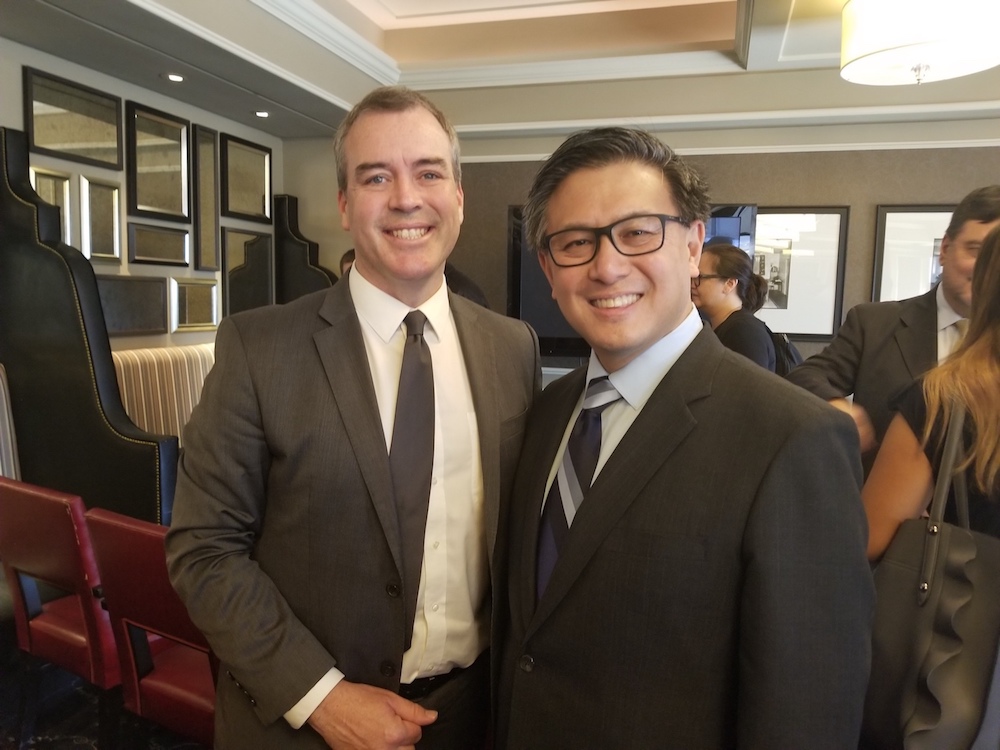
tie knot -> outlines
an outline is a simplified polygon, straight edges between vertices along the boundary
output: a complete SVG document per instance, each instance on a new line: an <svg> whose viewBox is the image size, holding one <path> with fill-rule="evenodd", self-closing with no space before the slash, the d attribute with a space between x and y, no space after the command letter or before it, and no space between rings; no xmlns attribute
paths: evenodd
<svg viewBox="0 0 1000 750"><path fill-rule="evenodd" d="M953 324L958 332L960 341L967 334L969 325L969 320L966 318L960 318Z"/></svg>
<svg viewBox="0 0 1000 750"><path fill-rule="evenodd" d="M426 316L420 310L413 310L405 316L404 321L408 336L416 335L418 336L423 335L425 324L427 320Z"/></svg>
<svg viewBox="0 0 1000 750"><path fill-rule="evenodd" d="M602 376L591 381L587 389L583 405L583 410L602 409L622 398L607 376Z"/></svg>

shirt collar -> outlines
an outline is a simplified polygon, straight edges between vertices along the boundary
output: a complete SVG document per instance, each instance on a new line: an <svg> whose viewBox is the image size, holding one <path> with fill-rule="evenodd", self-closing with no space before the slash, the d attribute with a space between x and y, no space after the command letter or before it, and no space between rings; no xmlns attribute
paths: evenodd
<svg viewBox="0 0 1000 750"><path fill-rule="evenodd" d="M691 343L702 329L704 324L696 308L692 305L691 310L686 318L678 326L652 345L621 369L609 375L592 351L588 367L587 382L597 377L608 375L611 382L629 405L638 410L642 408L662 379Z"/></svg>
<svg viewBox="0 0 1000 750"><path fill-rule="evenodd" d="M405 315L413 309L404 303L381 290L363 277L355 266L347 276L352 298L359 317L366 321L380 338L387 343L400 329ZM440 288L426 301L417 308L426 315L431 330L438 339L447 324L450 311L447 288L442 274Z"/></svg>
<svg viewBox="0 0 1000 750"><path fill-rule="evenodd" d="M936 293L937 315L937 330L941 331L952 325L963 317L956 312L949 304L944 295L942 285L939 282Z"/></svg>

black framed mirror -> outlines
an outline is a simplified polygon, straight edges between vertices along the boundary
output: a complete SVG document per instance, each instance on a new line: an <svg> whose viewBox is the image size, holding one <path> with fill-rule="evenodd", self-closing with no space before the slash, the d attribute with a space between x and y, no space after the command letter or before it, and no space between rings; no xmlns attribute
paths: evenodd
<svg viewBox="0 0 1000 750"><path fill-rule="evenodd" d="M118 170L122 169L122 99L25 66L23 70L24 118L30 151L68 160Z"/></svg>
<svg viewBox="0 0 1000 750"><path fill-rule="evenodd" d="M223 235L223 314L228 315L245 310L272 304L274 300L274 282L272 238L269 234L226 228Z"/></svg>
<svg viewBox="0 0 1000 750"><path fill-rule="evenodd" d="M222 192L222 216L269 224L272 220L271 149L222 133L220 141Z"/></svg>
<svg viewBox="0 0 1000 750"><path fill-rule="evenodd" d="M219 271L220 267L219 179L217 132L197 124L192 127L194 146L193 152L194 161L195 215L194 219L195 231L194 265L197 270Z"/></svg>
<svg viewBox="0 0 1000 750"><path fill-rule="evenodd" d="M126 102L126 140L128 152L128 178L129 214L137 216L183 222L189 221L189 165L190 161L188 121L130 102Z"/></svg>
<svg viewBox="0 0 1000 750"><path fill-rule="evenodd" d="M189 241L190 233L185 229L130 223L128 226L129 262L184 266L189 265Z"/></svg>

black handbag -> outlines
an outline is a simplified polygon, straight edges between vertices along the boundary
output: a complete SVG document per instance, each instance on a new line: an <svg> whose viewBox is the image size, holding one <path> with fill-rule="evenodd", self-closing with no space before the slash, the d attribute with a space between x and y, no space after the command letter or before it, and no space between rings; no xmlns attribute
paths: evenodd
<svg viewBox="0 0 1000 750"><path fill-rule="evenodd" d="M1000 539L969 530L967 490L964 473L953 474L960 448L965 409L956 405L949 423L942 460L939 468L929 517L904 521L874 572L877 597L873 633L871 675L866 700L860 747L864 750L968 750L980 730L995 664L1000 630ZM953 476L959 524L942 521Z"/></svg>

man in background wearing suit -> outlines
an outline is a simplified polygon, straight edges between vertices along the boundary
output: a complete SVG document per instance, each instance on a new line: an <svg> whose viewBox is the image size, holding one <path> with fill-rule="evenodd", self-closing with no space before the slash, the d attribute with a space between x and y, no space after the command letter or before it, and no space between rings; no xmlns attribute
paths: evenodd
<svg viewBox="0 0 1000 750"><path fill-rule="evenodd" d="M970 311L972 273L982 241L992 228L1000 224L1000 185L978 188L964 198L954 212L940 246L940 281L929 292L909 299L857 305L851 309L833 341L820 353L808 359L789 373L787 379L852 415L858 428L866 474L891 420L890 402L896 394L951 353L961 336L960 330Z"/></svg>
<svg viewBox="0 0 1000 750"><path fill-rule="evenodd" d="M859 495L861 477L856 430L845 415L723 347L700 319L691 299L691 280L697 275L709 203L702 179L657 139L639 129L607 128L574 134L538 172L525 207L526 231L563 314L594 350L588 364L547 387L532 409L512 496L508 553L510 610L500 673L497 747L511 750L601 748L840 750L856 746L868 673L873 589L865 555L866 526Z"/></svg>
<svg viewBox="0 0 1000 750"><path fill-rule="evenodd" d="M446 291L443 270L464 218L458 140L446 117L425 97L401 87L373 91L347 115L335 139L341 217L355 244L356 260L345 282L285 305L254 310L225 319L218 330L217 360L187 428L167 549L172 580L221 662L216 711L216 748L234 750L257 748L475 748L486 738L489 708L489 645L495 577L494 549L502 507L506 506L529 406L540 385L537 339L526 324L497 315ZM426 385L427 398L405 398L417 385ZM425 459L398 460L397 446ZM422 504L406 502L414 490L423 491ZM421 418L406 415L413 406L427 409Z"/></svg>

